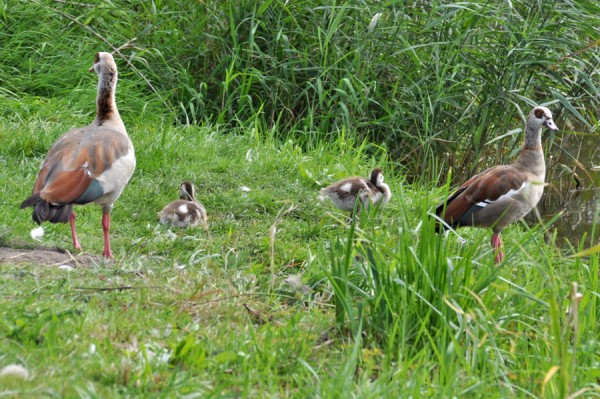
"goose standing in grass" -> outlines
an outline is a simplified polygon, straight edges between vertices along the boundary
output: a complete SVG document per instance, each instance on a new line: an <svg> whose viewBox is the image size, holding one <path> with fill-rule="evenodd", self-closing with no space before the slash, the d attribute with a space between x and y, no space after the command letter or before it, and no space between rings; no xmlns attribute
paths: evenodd
<svg viewBox="0 0 600 399"><path fill-rule="evenodd" d="M370 179L359 177L352 177L342 180L322 189L320 194L331 199L335 206L344 211L353 212L357 198L359 202L358 206L368 207L370 203L383 205L388 202L391 197L391 192L388 185L384 183L384 177L381 169L378 168L371 170Z"/></svg>
<svg viewBox="0 0 600 399"><path fill-rule="evenodd" d="M207 226L207 216L205 208L202 204L195 199L195 192L193 184L189 182L183 182L180 186L180 199L172 202L165 206L159 213L159 217L160 223L172 225L178 227L194 227L201 223L206 230Z"/></svg>
<svg viewBox="0 0 600 399"><path fill-rule="evenodd" d="M543 194L545 174L545 164L541 138L542 127L545 127L553 131L559 131L553 120L551 112L548 108L539 106L534 108L529 114L526 121L524 146L515 162L510 165L501 165L492 167L473 177L459 187L457 191L437 206L436 213L446 224L452 227L466 226L491 228L493 232L491 240L491 245L495 252L495 262L499 264L503 260L502 244L500 234L508 225L522 218L536 206ZM438 230L447 226L438 222Z"/></svg>
<svg viewBox="0 0 600 399"><path fill-rule="evenodd" d="M21 209L34 206L32 219L39 224L45 221L53 223L63 223L70 222L73 244L78 251L82 249L76 233L74 205L82 205L93 202L102 207L102 223L104 243L103 256L107 258L113 258L110 243L110 214L115 203L133 174L136 164L134 148L119 114L115 100L115 94L117 82L117 67L111 53L100 52L95 55L94 65L88 71L98 73L99 80L97 95L96 117L92 123L84 127L71 130L62 135L52 146L42 164L33 189L32 195L21 203Z"/></svg>

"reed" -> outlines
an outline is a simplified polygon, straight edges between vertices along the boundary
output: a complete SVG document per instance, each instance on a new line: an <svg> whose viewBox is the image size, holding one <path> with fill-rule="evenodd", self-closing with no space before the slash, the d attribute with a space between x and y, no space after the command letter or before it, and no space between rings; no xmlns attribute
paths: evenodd
<svg viewBox="0 0 600 399"><path fill-rule="evenodd" d="M128 3L126 11L117 1L92 4L35 0L36 7L12 0L9 13L3 13L2 80L11 82L3 91L33 95L53 95L79 85L79 72L90 54L99 49L119 49L118 57L128 66L123 68L132 107L140 106L152 113L164 106L179 123L214 124L246 127L259 126L261 131L275 131L280 138L293 137L308 146L335 138L342 130L359 141L366 140L387 146L392 157L405 167L410 179L443 179L450 167L460 179L492 163L506 162L519 145L523 119L533 104L551 104L559 124L592 126L598 119L598 41L594 39L600 7L593 1L558 1L532 4L524 1L492 3L484 1L385 4L374 0L319 3L309 0L286 2L278 0L198 3L190 0ZM66 58L74 60L61 69L54 66ZM46 76L47 80L30 80L31 74ZM50 40L56 32L61 32L61 41ZM64 82L60 87L52 84L58 80Z"/></svg>

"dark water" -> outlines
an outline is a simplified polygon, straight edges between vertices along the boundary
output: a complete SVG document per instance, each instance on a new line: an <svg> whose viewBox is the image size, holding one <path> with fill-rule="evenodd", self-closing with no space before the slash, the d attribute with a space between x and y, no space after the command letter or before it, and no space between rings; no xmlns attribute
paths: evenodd
<svg viewBox="0 0 600 399"><path fill-rule="evenodd" d="M562 215L552 226L558 230L558 243L565 248L570 245L577 246L585 236L585 248L600 242L600 134L594 133L584 133L574 134L567 133L556 137L547 157L547 186L538 208L544 221L549 220L555 215L562 211ZM597 224L593 241L590 237L595 220Z"/></svg>

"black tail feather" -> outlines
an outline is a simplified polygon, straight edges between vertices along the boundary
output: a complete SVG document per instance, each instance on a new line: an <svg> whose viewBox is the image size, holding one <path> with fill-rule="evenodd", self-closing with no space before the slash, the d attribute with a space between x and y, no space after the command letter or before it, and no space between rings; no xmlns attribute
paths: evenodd
<svg viewBox="0 0 600 399"><path fill-rule="evenodd" d="M43 201L40 196L39 194L33 194L33 195L23 201L20 205L20 209L23 209L27 207L36 205L37 204L42 201Z"/></svg>
<svg viewBox="0 0 600 399"><path fill-rule="evenodd" d="M32 219L38 224L40 224L46 220L48 216L49 212L49 203L44 201L43 201L36 204L32 215Z"/></svg>
<svg viewBox="0 0 600 399"><path fill-rule="evenodd" d="M72 212L73 204L68 204L54 205L40 198L39 194L35 194L21 202L20 208L23 209L30 206L34 207L32 218L38 225L45 221L52 223L67 223Z"/></svg>
<svg viewBox="0 0 600 399"><path fill-rule="evenodd" d="M71 215L73 207L73 204L67 204L63 205L57 206L50 205L50 211L48 216L46 220L52 223L66 223L69 219Z"/></svg>

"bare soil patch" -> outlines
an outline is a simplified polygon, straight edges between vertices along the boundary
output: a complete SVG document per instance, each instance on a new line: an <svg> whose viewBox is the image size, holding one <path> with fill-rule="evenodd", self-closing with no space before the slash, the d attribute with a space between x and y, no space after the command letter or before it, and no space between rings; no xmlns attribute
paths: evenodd
<svg viewBox="0 0 600 399"><path fill-rule="evenodd" d="M55 248L40 247L32 248L18 248L4 247L0 246L0 264L30 264L44 266L57 266L84 267L99 263L99 258L90 255L82 254L73 254L66 251Z"/></svg>

